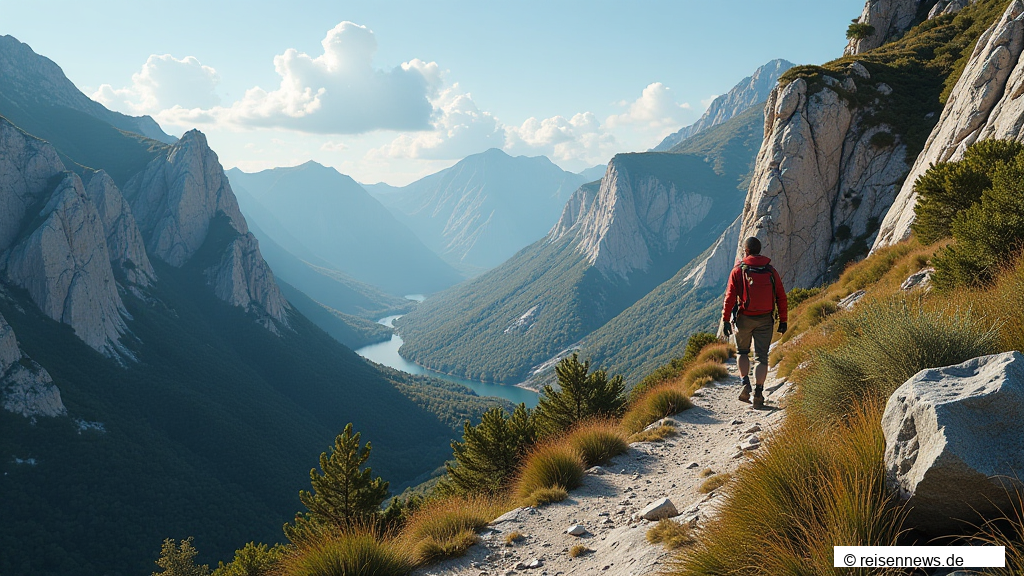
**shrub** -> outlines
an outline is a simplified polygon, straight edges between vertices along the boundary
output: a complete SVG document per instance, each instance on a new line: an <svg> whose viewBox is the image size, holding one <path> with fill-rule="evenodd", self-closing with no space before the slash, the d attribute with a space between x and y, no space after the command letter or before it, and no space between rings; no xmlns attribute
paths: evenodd
<svg viewBox="0 0 1024 576"><path fill-rule="evenodd" d="M525 539L527 537L520 532L514 531L508 534L507 534L504 540L507 546L511 546Z"/></svg>
<svg viewBox="0 0 1024 576"><path fill-rule="evenodd" d="M875 28L868 24L856 22L850 24L847 30L846 35L847 39L855 39L860 40L869 37L875 33Z"/></svg>
<svg viewBox="0 0 1024 576"><path fill-rule="evenodd" d="M954 295L957 301L975 303L985 311L985 316L1000 327L1000 351L1024 350L1024 315L1019 312L1024 309L1024 257L1018 256L1014 265L1001 274L990 288L983 291L965 289Z"/></svg>
<svg viewBox="0 0 1024 576"><path fill-rule="evenodd" d="M750 463L737 471L717 517L706 525L697 544L681 556L672 573L690 576L734 573L739 566L757 567L756 574L843 574L840 569L833 568L833 545L895 545L901 530L902 512L892 506L892 498L885 485L884 441L875 405L851 410L853 416L841 423L813 422L792 413Z"/></svg>
<svg viewBox="0 0 1024 576"><path fill-rule="evenodd" d="M325 532L302 541L293 552L287 554L281 563L280 572L281 576L402 576L410 573L415 564L407 552L392 539L382 537L372 531L355 526L329 534Z"/></svg>
<svg viewBox="0 0 1024 576"><path fill-rule="evenodd" d="M703 349L707 346L721 343L717 336L708 332L699 332L690 336L682 357L672 359L669 363L658 368L646 377L630 391L629 401L633 402L654 386L674 379L686 369L689 364L693 362Z"/></svg>
<svg viewBox="0 0 1024 576"><path fill-rule="evenodd" d="M723 363L734 356L736 351L734 345L723 343L714 343L705 347L695 359L695 363L704 363L711 361Z"/></svg>
<svg viewBox="0 0 1024 576"><path fill-rule="evenodd" d="M559 487L568 491L580 485L584 472L584 460L579 451L563 440L554 440L538 446L527 458L518 478L516 486L516 493L520 498L528 499L539 489Z"/></svg>
<svg viewBox="0 0 1024 576"><path fill-rule="evenodd" d="M484 413L479 424L471 426L469 422L465 422L463 440L452 442L454 463L446 463L448 476L456 491L461 493L482 492L495 493L504 488L520 464L525 453L536 440L536 425L525 405L519 404L511 416L507 416L503 409L496 407Z"/></svg>
<svg viewBox="0 0 1024 576"><path fill-rule="evenodd" d="M720 363L712 360L699 363L695 363L687 369L680 381L684 389L691 392L700 386L696 383L706 380L709 376L712 380L721 380L728 377L728 370Z"/></svg>
<svg viewBox="0 0 1024 576"><path fill-rule="evenodd" d="M592 552L592 550L583 545L574 545L569 551L569 556L572 558L576 558L585 554Z"/></svg>
<svg viewBox="0 0 1024 576"><path fill-rule="evenodd" d="M606 463L613 457L628 451L628 442L625 434L613 420L596 420L582 424L572 431L567 440L569 444L582 455L586 468Z"/></svg>
<svg viewBox="0 0 1024 576"><path fill-rule="evenodd" d="M630 436L629 440L631 443L636 442L658 442L679 433L675 426L664 424L655 428L648 430L643 430Z"/></svg>
<svg viewBox="0 0 1024 576"><path fill-rule="evenodd" d="M446 558L462 555L477 539L476 532L487 526L489 522L511 507L504 499L482 496L442 498L425 503L409 519L402 533L402 541L412 550L415 557L420 563L434 562Z"/></svg>
<svg viewBox="0 0 1024 576"><path fill-rule="evenodd" d="M910 243L901 243L880 250L871 257L848 267L839 278L837 284L845 289L843 296L858 290L866 288L874 284L890 271L899 260L912 251L913 247Z"/></svg>
<svg viewBox="0 0 1024 576"><path fill-rule="evenodd" d="M700 493L707 494L725 485L730 480L731 475L727 473L722 473L720 474L715 474L707 478L700 486L698 490Z"/></svg>
<svg viewBox="0 0 1024 576"><path fill-rule="evenodd" d="M1001 517L987 519L978 527L976 533L966 539L968 544L987 546L1003 546L1005 550L1005 566L1001 569L989 569L984 573L1000 576L1010 576L1024 574L1024 495L1018 487L1007 488L1011 497L1011 505L1009 510L1003 510Z"/></svg>
<svg viewBox="0 0 1024 576"><path fill-rule="evenodd" d="M706 347L713 344L717 344L721 342L716 335L709 332L697 332L689 337L682 359L684 363L688 363L694 360L700 353Z"/></svg>
<svg viewBox="0 0 1024 576"><path fill-rule="evenodd" d="M165 539L162 546L160 557L155 563L164 570L160 572L154 572L154 576L209 576L210 572L208 565L196 565L194 559L198 553L192 545L193 537L189 537L178 544L172 539Z"/></svg>
<svg viewBox="0 0 1024 576"><path fill-rule="evenodd" d="M911 228L923 243L930 244L953 234L951 227L954 217L980 201L984 191L992 186L991 174L997 166L1010 162L1024 151L1024 145L1015 141L999 140L985 140L969 146L961 161L941 163L932 166L914 182L914 190L918 195L918 201L914 208L916 218Z"/></svg>
<svg viewBox="0 0 1024 576"><path fill-rule="evenodd" d="M698 475L702 478L707 478L716 474L714 470L710 468L705 468L707 469L702 470L700 474Z"/></svg>
<svg viewBox="0 0 1024 576"><path fill-rule="evenodd" d="M620 417L625 407L624 384L621 376L615 376L609 379L605 371L600 370L590 373L590 361L580 362L577 353L558 362L556 368L559 390L550 385L544 385L539 402L534 414L542 431L548 435L554 435L570 429L577 424L595 416Z"/></svg>
<svg viewBox="0 0 1024 576"><path fill-rule="evenodd" d="M1009 163L997 164L992 174L992 186L983 193L980 202L954 216L951 227L954 242L939 253L934 260L936 270L934 281L938 288L947 289L961 285L976 285L989 283L1001 267L1005 265L1020 248L1024 239L1024 154Z"/></svg>
<svg viewBox="0 0 1024 576"><path fill-rule="evenodd" d="M631 405L621 422L622 427L628 434L635 434L641 431L654 422L692 407L689 396L679 383L670 383L661 385L651 390Z"/></svg>
<svg viewBox="0 0 1024 576"><path fill-rule="evenodd" d="M654 526L647 531L646 538L651 544L664 544L666 548L673 550L678 549L696 542L689 526L680 523L667 518L661 520Z"/></svg>
<svg viewBox="0 0 1024 576"><path fill-rule="evenodd" d="M818 325L821 321L839 310L837 303L830 300L821 300L810 304L802 316L805 320L808 328Z"/></svg>
<svg viewBox="0 0 1024 576"><path fill-rule="evenodd" d="M285 547L279 544L271 547L265 544L258 544L251 542L246 544L243 548L236 551L233 560L227 564L220 562L218 568L213 572L213 576L272 576L278 564L284 557L287 551Z"/></svg>
<svg viewBox="0 0 1024 576"><path fill-rule="evenodd" d="M886 148L892 146L895 142L895 137L891 132L885 131L879 131L872 135L869 141L870 145L877 148Z"/></svg>
<svg viewBox="0 0 1024 576"><path fill-rule="evenodd" d="M922 369L951 365L997 351L997 331L973 319L969 310L926 308L919 297L900 294L856 308L852 314L835 322L845 340L839 347L818 349L812 355L812 368L800 381L803 395L800 403L804 410L819 416L834 417L848 413L850 405L862 398L884 402L898 386Z"/></svg>
<svg viewBox="0 0 1024 576"><path fill-rule="evenodd" d="M539 507L548 504L562 501L568 498L568 491L564 488L559 486L548 488L540 488L536 490L523 500L523 504L528 506Z"/></svg>
<svg viewBox="0 0 1024 576"><path fill-rule="evenodd" d="M787 294L787 301L789 309L793 310L806 300L818 294L823 290L819 287L818 287L808 289L802 288L792 288Z"/></svg>

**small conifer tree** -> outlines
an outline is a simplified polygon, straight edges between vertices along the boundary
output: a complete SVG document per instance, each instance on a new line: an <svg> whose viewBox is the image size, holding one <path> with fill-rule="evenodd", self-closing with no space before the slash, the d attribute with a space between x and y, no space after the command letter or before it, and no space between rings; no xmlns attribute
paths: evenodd
<svg viewBox="0 0 1024 576"><path fill-rule="evenodd" d="M482 492L495 493L502 489L515 471L526 451L536 440L536 426L525 404L519 404L511 416L507 416L504 410L496 407L485 412L479 424L472 427L469 422L465 423L463 440L451 442L456 464L446 463L449 479L457 492Z"/></svg>
<svg viewBox="0 0 1024 576"><path fill-rule="evenodd" d="M265 544L258 544L249 541L242 549L236 550L233 560L229 563L220 562L217 569L213 572L213 576L272 576L275 572L277 566L283 557L286 550L284 546L278 544L271 547Z"/></svg>
<svg viewBox="0 0 1024 576"><path fill-rule="evenodd" d="M535 414L540 428L544 434L555 434L569 429L583 421L596 416L618 417L622 414L626 401L624 394L623 378L618 375L609 379L605 371L600 369L590 374L590 361L580 362L578 354L575 353L559 362L556 369L560 389L556 390L550 384L544 386Z"/></svg>
<svg viewBox="0 0 1024 576"><path fill-rule="evenodd" d="M210 570L208 565L196 565L194 559L197 553L193 545L193 537L189 537L178 544L172 539L165 539L162 546L160 556L156 563L163 570L159 572L152 572L153 576L210 576Z"/></svg>
<svg viewBox="0 0 1024 576"><path fill-rule="evenodd" d="M313 491L300 491L300 500L309 512L297 516L294 524L285 526L285 534L292 541L300 540L311 530L316 530L317 526L334 527L345 529L354 523L367 520L379 513L381 505L387 497L389 484L379 477L373 478L370 467L362 468L371 454L371 444L360 447L360 433L354 431L350 422L337 437L330 455L325 452L320 455L320 471L311 468L310 475Z"/></svg>

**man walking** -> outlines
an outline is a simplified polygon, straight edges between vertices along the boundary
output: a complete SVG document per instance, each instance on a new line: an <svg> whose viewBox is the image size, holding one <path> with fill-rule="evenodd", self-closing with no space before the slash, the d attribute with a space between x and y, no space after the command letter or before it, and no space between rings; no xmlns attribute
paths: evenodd
<svg viewBox="0 0 1024 576"><path fill-rule="evenodd" d="M753 400L753 406L760 407L764 406L763 387L767 376L769 351L775 324L775 312L777 308L779 321L778 333L785 333L787 329L787 297L780 275L770 264L770 259L760 255L761 243L756 237L748 237L744 243L745 257L734 267L729 279L723 309L723 331L726 337L732 335L734 322L738 358L737 362L744 386L738 400L745 402L750 402L751 386L749 375L750 363L749 356L752 340L757 362Z"/></svg>

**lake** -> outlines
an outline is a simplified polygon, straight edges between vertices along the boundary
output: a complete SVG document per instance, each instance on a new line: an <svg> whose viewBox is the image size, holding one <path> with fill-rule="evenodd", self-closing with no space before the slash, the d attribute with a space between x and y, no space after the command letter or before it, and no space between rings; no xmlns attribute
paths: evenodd
<svg viewBox="0 0 1024 576"><path fill-rule="evenodd" d="M357 354L372 361L410 374L430 376L461 384L471 389L481 396L494 396L509 400L516 404L525 403L527 407L536 407L539 397L537 393L520 387L482 382L463 379L430 370L423 367L402 357L399 353L399 349L403 343L402 338L395 332L389 341L369 345L356 350ZM380 319L377 323L392 327L394 322L401 314ZM422 296L410 294L407 298L421 301Z"/></svg>

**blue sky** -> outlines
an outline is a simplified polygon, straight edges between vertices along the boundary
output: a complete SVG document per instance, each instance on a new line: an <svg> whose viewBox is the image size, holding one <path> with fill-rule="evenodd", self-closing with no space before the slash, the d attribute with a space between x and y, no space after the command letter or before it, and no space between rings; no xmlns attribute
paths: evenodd
<svg viewBox="0 0 1024 576"><path fill-rule="evenodd" d="M494 146L513 154L544 155L574 172L608 160L612 153L648 149L667 134L697 119L712 96L722 93L766 61L782 57L797 63L819 63L841 56L846 25L861 12L864 0L608 1L440 1L284 2L150 1L64 2L0 0L0 34L11 34L57 62L84 92L125 113L150 113L172 134L197 126L206 133L226 166L253 170L317 160L363 181L402 184L450 165L466 155Z"/></svg>

